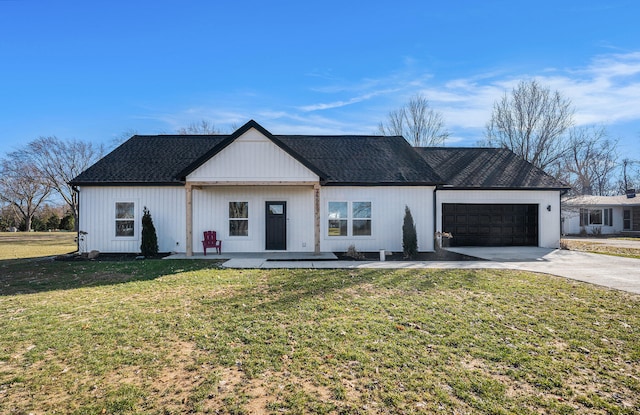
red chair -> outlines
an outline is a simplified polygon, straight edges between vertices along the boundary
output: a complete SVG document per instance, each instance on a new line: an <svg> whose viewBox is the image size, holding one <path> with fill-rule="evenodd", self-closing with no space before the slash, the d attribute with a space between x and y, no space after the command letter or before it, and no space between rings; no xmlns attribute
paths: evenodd
<svg viewBox="0 0 640 415"><path fill-rule="evenodd" d="M207 248L215 248L217 253L221 255L221 248L222 242L221 240L217 240L217 236L215 231L205 231L203 234L203 240L202 242L204 251L204 255L206 255Z"/></svg>

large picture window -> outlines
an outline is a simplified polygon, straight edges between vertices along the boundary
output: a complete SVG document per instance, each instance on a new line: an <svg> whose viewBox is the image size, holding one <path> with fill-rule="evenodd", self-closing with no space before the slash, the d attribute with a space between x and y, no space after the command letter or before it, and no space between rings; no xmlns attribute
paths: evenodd
<svg viewBox="0 0 640 415"><path fill-rule="evenodd" d="M372 223L371 216L371 202L355 202L337 201L328 203L328 236L332 237L337 236L371 236Z"/></svg>
<svg viewBox="0 0 640 415"><path fill-rule="evenodd" d="M248 208L248 202L229 202L229 236L248 236L249 223Z"/></svg>
<svg viewBox="0 0 640 415"><path fill-rule="evenodd" d="M580 226L600 225L609 226L613 226L613 217L611 208L599 209L594 209L580 208Z"/></svg>
<svg viewBox="0 0 640 415"><path fill-rule="evenodd" d="M135 204L132 202L115 202L115 237L135 237Z"/></svg>

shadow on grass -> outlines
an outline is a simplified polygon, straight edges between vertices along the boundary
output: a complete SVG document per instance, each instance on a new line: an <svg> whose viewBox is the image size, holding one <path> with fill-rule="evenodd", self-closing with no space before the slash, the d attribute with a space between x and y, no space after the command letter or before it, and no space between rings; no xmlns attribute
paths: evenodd
<svg viewBox="0 0 640 415"><path fill-rule="evenodd" d="M154 259L131 261L98 260L92 261L57 261L47 257L39 258L8 260L0 260L0 296L30 294L58 290L69 290L73 289L125 283L129 282L150 280L163 276L181 272L213 268L218 268L219 263L210 261L185 261Z"/></svg>

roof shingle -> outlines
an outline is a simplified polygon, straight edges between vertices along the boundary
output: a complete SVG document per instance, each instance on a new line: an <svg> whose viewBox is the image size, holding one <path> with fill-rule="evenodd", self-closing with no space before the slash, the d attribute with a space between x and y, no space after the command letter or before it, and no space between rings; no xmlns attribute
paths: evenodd
<svg viewBox="0 0 640 415"><path fill-rule="evenodd" d="M496 189L564 189L569 187L505 148L466 148L422 147L415 150L432 166L436 166L438 172L444 180L443 184L459 188Z"/></svg>

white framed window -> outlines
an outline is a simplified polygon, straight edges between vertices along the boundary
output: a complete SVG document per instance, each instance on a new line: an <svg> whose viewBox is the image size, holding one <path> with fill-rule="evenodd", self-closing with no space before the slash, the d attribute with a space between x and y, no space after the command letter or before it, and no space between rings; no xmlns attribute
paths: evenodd
<svg viewBox="0 0 640 415"><path fill-rule="evenodd" d="M236 236L245 237L249 235L249 202L245 201L233 201L229 203L229 236Z"/></svg>
<svg viewBox="0 0 640 415"><path fill-rule="evenodd" d="M135 210L135 202L115 202L115 237L120 238L132 238L136 236L136 229L135 223L136 219Z"/></svg>
<svg viewBox="0 0 640 415"><path fill-rule="evenodd" d="M328 237L335 237L362 236L372 236L372 203L369 201L356 201L352 202L342 201L333 201L328 203Z"/></svg>
<svg viewBox="0 0 640 415"><path fill-rule="evenodd" d="M613 226L613 221L612 208L598 209L594 209L580 208L580 226L594 226L592 225L601 226Z"/></svg>

